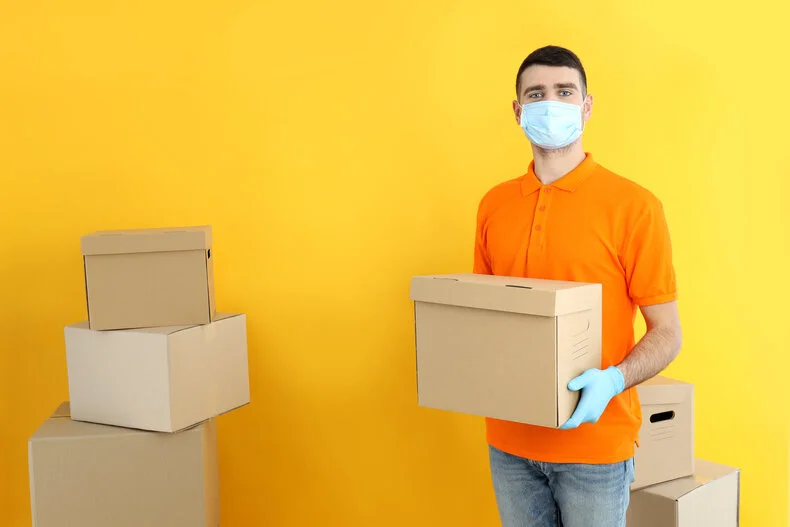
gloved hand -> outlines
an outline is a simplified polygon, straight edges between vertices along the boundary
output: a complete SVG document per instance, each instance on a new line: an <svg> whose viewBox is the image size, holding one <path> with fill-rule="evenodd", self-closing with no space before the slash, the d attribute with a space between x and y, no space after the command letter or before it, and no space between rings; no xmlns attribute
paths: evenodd
<svg viewBox="0 0 790 527"><path fill-rule="evenodd" d="M606 408L611 399L623 391L625 382L624 377L619 368L612 366L604 370L594 368L586 371L569 382L568 389L572 391L583 390L579 402L572 416L559 428L565 430L575 428L584 423L596 423Z"/></svg>

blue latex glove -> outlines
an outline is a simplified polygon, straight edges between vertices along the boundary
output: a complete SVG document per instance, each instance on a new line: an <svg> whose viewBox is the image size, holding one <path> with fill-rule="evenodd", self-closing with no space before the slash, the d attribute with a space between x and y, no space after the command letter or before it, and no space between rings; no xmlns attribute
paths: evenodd
<svg viewBox="0 0 790 527"><path fill-rule="evenodd" d="M584 423L596 423L606 408L611 399L623 391L625 382L622 372L615 365L603 370L594 368L586 371L569 382L568 389L572 391L583 390L579 402L572 416L559 428L565 430L575 428Z"/></svg>

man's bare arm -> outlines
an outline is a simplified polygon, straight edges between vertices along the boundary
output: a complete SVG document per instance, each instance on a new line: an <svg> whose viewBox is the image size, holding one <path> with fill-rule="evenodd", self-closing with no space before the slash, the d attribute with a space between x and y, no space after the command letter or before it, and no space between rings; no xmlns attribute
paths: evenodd
<svg viewBox="0 0 790 527"><path fill-rule="evenodd" d="M642 307L641 311L646 323L647 331L629 354L618 366L624 377L626 389L641 383L660 373L676 358L680 351L682 342L682 335L677 303L677 301Z"/></svg>

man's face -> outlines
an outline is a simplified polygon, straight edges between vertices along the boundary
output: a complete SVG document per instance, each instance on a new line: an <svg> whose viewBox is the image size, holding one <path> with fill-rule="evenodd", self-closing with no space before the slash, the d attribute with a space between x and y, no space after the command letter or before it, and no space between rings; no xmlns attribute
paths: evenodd
<svg viewBox="0 0 790 527"><path fill-rule="evenodd" d="M586 123L590 118L592 106L592 95L585 97L582 91L580 72L570 67L563 67L536 65L529 67L522 72L520 79L518 100L513 102L513 108L517 122L520 122L521 109L519 105L524 105L544 100L560 101L577 105L584 103L582 110L583 122Z"/></svg>

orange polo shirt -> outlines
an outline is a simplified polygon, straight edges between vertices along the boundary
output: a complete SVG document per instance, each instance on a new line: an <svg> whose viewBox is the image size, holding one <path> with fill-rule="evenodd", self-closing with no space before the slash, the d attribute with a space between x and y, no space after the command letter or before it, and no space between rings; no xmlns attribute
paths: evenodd
<svg viewBox="0 0 790 527"><path fill-rule="evenodd" d="M534 173L534 161L525 176L498 185L488 192L480 203L477 220L474 273L600 283L603 289L602 369L620 363L635 345L633 325L638 307L675 300L677 295L670 240L661 202L648 190L599 166L588 153L585 160L575 169L550 185L543 185ZM488 444L505 452L539 461L561 463L615 463L632 457L641 421L641 411L635 387L613 398L599 421L570 430L559 430L486 418Z"/></svg>

